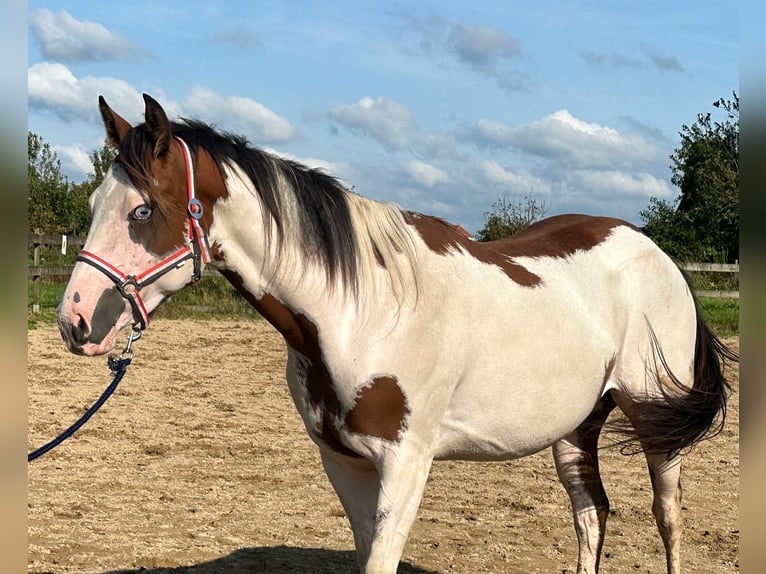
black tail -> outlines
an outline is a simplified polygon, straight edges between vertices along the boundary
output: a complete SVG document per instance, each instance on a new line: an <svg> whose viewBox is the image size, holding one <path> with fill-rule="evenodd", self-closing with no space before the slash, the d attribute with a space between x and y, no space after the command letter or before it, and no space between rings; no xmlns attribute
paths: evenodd
<svg viewBox="0 0 766 574"><path fill-rule="evenodd" d="M739 362L739 356L722 343L704 322L698 303L695 297L697 328L693 372L693 383L691 388L683 383L671 372L654 331L649 327L654 353L653 373L662 391L663 399L648 401L635 397L636 408L630 415L630 422L623 420L616 421L610 430L619 432L627 439L617 442L623 453L632 454L643 451L649 453L668 453L672 456L686 451L699 442L717 435L723 429L726 413L726 404L731 388L723 373L726 361ZM660 365L665 375L661 376Z"/></svg>

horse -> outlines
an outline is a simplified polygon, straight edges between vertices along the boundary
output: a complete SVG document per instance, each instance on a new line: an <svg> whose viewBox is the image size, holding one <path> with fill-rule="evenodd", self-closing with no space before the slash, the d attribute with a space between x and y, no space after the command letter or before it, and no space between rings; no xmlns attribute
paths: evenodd
<svg viewBox="0 0 766 574"><path fill-rule="evenodd" d="M294 402L348 518L353 535L359 569L364 574L392 574L396 571L434 460L498 461L520 458L551 446L558 476L569 496L578 544L578 574L597 573L610 505L598 469L600 431L609 427L621 447L645 454L653 490L652 510L666 553L668 574L679 574L682 524L680 460L693 445L721 431L730 387L723 374L726 361L739 359L706 326L685 274L638 228L620 219L571 214L547 218L504 240L475 243L462 228L439 219L359 196L330 174L257 149L244 138L192 119L170 120L159 102L145 94L145 122L133 126L98 97L107 142L117 153L102 182L90 198L92 224L57 311L57 324L69 351L90 357L110 352L122 327L148 328L153 312L175 292L198 281L203 264L213 265L284 338L287 350L286 380ZM617 406L624 415L612 426L606 419Z"/></svg>

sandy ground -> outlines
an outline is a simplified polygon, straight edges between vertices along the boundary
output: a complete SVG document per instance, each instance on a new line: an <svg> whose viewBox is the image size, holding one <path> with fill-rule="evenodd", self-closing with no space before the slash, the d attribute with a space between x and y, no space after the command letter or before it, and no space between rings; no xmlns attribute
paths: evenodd
<svg viewBox="0 0 766 574"><path fill-rule="evenodd" d="M285 354L282 339L263 321L156 321L136 346L136 357L119 389L100 412L70 440L28 466L28 572L38 573L279 573L356 573L352 536L341 507L321 467L318 454L292 404L283 377ZM418 517L406 547L400 572L574 573L576 564L576 545L567 497L557 480L549 449L518 461L499 463L435 462ZM739 441L738 371L731 373L735 388L724 433L696 448L684 461L685 528L683 557L686 572L739 572ZM97 398L110 379L104 358L88 359L67 354L54 326L28 332L29 414L29 449L37 447L66 427ZM612 449L602 450L602 474L612 503L601 573L664 572L664 552L651 515L651 488L642 456L624 457ZM737 338L726 342L738 349Z"/></svg>

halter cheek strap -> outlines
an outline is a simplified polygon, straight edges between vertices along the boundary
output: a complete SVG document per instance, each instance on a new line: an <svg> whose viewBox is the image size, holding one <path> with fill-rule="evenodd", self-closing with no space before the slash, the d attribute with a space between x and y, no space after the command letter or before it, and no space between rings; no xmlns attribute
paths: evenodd
<svg viewBox="0 0 766 574"><path fill-rule="evenodd" d="M201 278L203 265L211 261L207 240L200 223L203 213L203 206L196 196L193 160L188 145L181 138L176 137L184 156L186 166L187 186L187 214L189 218L189 240L187 244L144 271L136 275L127 275L103 258L87 250L81 250L76 259L94 267L111 279L120 293L131 305L134 316L143 331L149 324L149 315L140 294L142 288L158 279L170 271L180 267L190 258L193 262L193 271L191 283L195 283Z"/></svg>
<svg viewBox="0 0 766 574"><path fill-rule="evenodd" d="M186 142L181 138L176 136L175 138L182 150L185 159L187 180L187 213L189 217L189 225L190 243L192 248L201 260L202 265L210 262L211 258L207 239L202 229L200 221L203 215L203 208L202 204L196 196L195 178L195 174L192 155ZM195 283L199 278L196 273L202 273L195 263Z"/></svg>

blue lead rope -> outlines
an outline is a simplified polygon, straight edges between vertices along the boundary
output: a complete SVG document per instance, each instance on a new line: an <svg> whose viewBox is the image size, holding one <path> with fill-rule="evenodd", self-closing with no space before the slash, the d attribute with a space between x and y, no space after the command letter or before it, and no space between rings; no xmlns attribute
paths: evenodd
<svg viewBox="0 0 766 574"><path fill-rule="evenodd" d="M34 460L57 446L76 432L84 423L88 421L113 393L124 376L128 365L132 362L132 353L131 349L132 343L140 337L141 333L140 329L134 328L129 338L125 351L119 356L110 356L108 359L108 365L114 377L112 381L99 398L78 420L56 438L28 454L28 462Z"/></svg>

